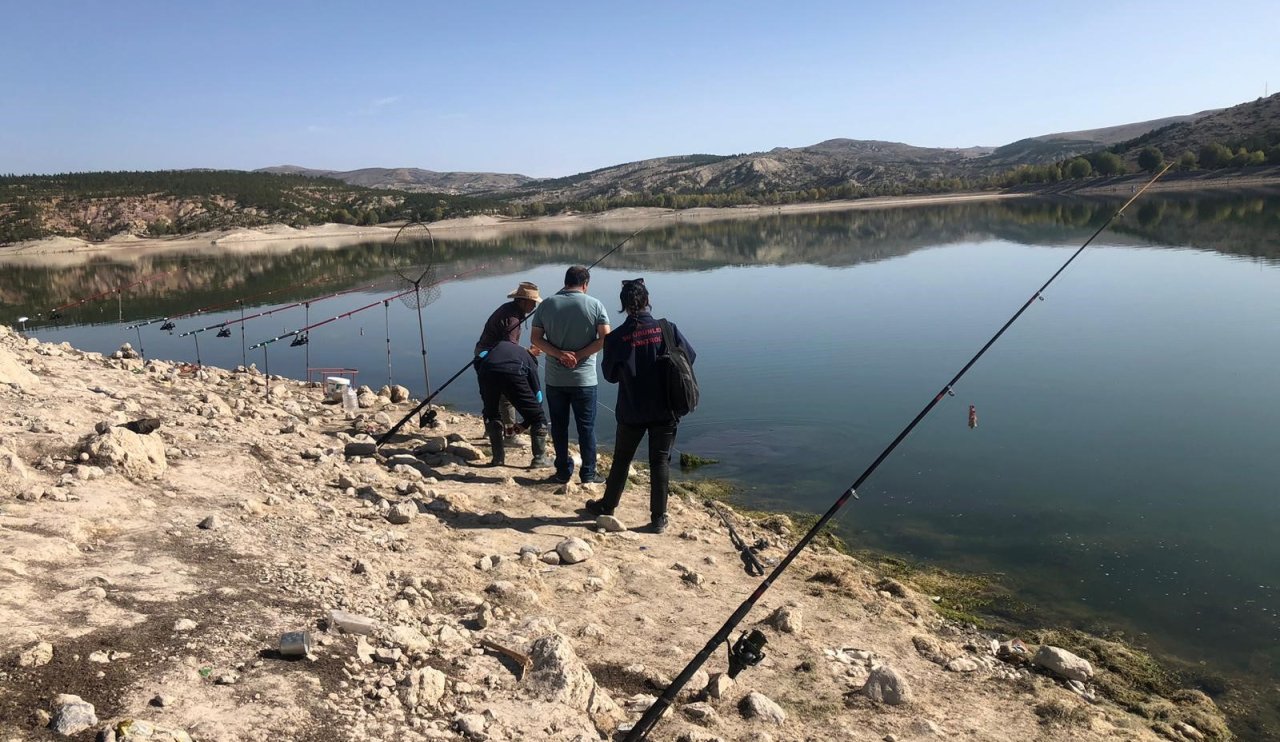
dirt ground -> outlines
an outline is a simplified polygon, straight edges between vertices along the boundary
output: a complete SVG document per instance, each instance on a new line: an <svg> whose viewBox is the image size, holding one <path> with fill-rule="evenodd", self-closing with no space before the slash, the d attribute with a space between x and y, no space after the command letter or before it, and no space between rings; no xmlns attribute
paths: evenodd
<svg viewBox="0 0 1280 742"><path fill-rule="evenodd" d="M479 420L439 410L440 429L410 427L376 455L345 456L412 406L369 390L358 414L324 402L321 389L261 375L94 354L28 340L0 326L0 669L0 740L52 740L57 694L76 694L95 707L97 723L71 738L93 740L101 729L119 729L121 739L272 740L617 740L759 582L746 574L723 526L702 500L675 496L667 533L603 532L581 507L591 491L542 483L549 470L528 470L528 449L508 453L508 467L489 467ZM816 548L800 556L742 623L767 635L766 659L728 683L724 651L714 655L652 734L654 740L1195 740L1210 732L1130 714L1085 684L1076 688L1022 658L998 659L993 637L939 616L930 599L829 548ZM746 540L769 539L762 556L777 559L792 535L734 514ZM647 521L644 472L638 472L617 516L627 526ZM910 689L906 703L874 700L863 686L887 669ZM279 637L293 631L311 631L314 649L306 659L282 658ZM334 608L371 619L370 635L343 632L330 616ZM589 545L590 557L571 565L559 557L572 537ZM111 425L158 417L160 429L142 436ZM169 737L128 732L130 719L176 729ZM51 644L53 657L31 659L40 642Z"/></svg>

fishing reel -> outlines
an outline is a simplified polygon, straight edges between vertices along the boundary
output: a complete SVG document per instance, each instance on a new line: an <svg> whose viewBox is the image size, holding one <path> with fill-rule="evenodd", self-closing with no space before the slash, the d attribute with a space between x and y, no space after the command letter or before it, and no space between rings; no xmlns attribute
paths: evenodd
<svg viewBox="0 0 1280 742"><path fill-rule="evenodd" d="M428 428L436 428L439 424L437 420L438 412L437 410L432 409L423 413L420 417L418 421L419 428L423 429Z"/></svg>
<svg viewBox="0 0 1280 742"><path fill-rule="evenodd" d="M297 347L309 344L309 339L307 333L300 333L294 337L290 344L290 347Z"/></svg>
<svg viewBox="0 0 1280 742"><path fill-rule="evenodd" d="M172 332L176 327L175 323L171 321L165 321L159 328L164 331Z"/></svg>
<svg viewBox="0 0 1280 742"><path fill-rule="evenodd" d="M216 336L219 338L224 338L231 337L231 331L229 327L223 326L218 332Z"/></svg>
<svg viewBox="0 0 1280 742"><path fill-rule="evenodd" d="M763 649L767 642L767 637L757 629L753 629L749 633L743 632L732 646L728 649L728 676L733 679L744 670L760 663L765 657Z"/></svg>

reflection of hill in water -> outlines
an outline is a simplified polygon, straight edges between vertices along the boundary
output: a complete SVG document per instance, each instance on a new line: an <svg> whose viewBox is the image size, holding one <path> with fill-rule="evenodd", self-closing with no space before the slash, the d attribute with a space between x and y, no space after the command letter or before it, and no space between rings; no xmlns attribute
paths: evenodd
<svg viewBox="0 0 1280 742"><path fill-rule="evenodd" d="M1021 244L1078 245L1122 203L1111 198L1025 199L995 202L785 215L694 224L669 224L642 233L609 260L609 266L622 269L698 270L731 265L811 264L837 267L884 260L934 246L993 238ZM297 249L287 253L160 255L116 263L108 256L74 268L0 267L0 307L32 315L76 298L110 290L156 273L182 268L182 272L126 292L126 317L135 318L174 314L233 297L277 290L302 282L329 279L325 284L281 292L254 304L288 302L385 277L396 268L421 263L427 254L423 245L372 243L340 249ZM1189 247L1280 262L1280 195L1273 193L1218 193L1204 194L1162 194L1147 197L1111 226L1113 243L1119 234L1156 244ZM510 273L549 263L589 262L620 240L617 232L588 232L570 236L542 232L512 233L491 240L438 242L436 261L443 275L487 265L489 270ZM116 312L86 306L79 321L114 321ZM399 288L394 275L385 282L387 294Z"/></svg>

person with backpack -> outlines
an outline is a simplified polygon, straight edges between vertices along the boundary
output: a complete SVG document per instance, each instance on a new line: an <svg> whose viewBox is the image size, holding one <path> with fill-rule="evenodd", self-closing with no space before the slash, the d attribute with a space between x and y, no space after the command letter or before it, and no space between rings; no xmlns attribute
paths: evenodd
<svg viewBox="0 0 1280 742"><path fill-rule="evenodd" d="M680 417L691 412L697 401L697 385L691 369L697 353L673 323L652 317L648 291L642 278L622 281L620 301L628 319L605 338L601 368L606 380L618 384L616 410L617 428L613 461L601 500L587 500L586 510L596 515L613 515L626 484L631 463L642 438L647 434L649 439L651 532L663 534L668 524L667 505L671 454Z"/></svg>

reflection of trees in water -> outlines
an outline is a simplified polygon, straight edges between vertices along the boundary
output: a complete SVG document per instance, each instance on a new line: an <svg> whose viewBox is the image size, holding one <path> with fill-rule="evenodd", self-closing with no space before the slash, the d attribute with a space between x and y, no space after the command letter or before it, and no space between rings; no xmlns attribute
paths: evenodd
<svg viewBox="0 0 1280 742"><path fill-rule="evenodd" d="M1119 198L1076 198L1066 199L1031 198L975 203L777 215L696 223L666 223L645 231L608 259L610 267L625 269L694 270L731 265L804 265L847 266L887 259L932 246L991 239L1023 244L1077 245L1123 202ZM118 263L107 257L73 268L0 267L0 303L30 315L75 298L109 290L152 274L183 267L180 274L130 290L125 296L126 316L136 318L180 313L202 305L322 279L330 282L275 294L255 304L289 302L370 281L426 259L422 243L393 245L383 242L338 249L296 249L287 253L162 255ZM1158 244L1186 246L1280 262L1280 195L1273 193L1215 193L1167 193L1148 195L1110 228L1115 232ZM623 238L615 231L586 231L568 235L551 232L512 232L484 240L437 242L438 274L447 275L487 264L495 271L515 272L551 262L590 262ZM388 294L397 287L393 277L387 279ZM85 316L106 313L85 307Z"/></svg>

